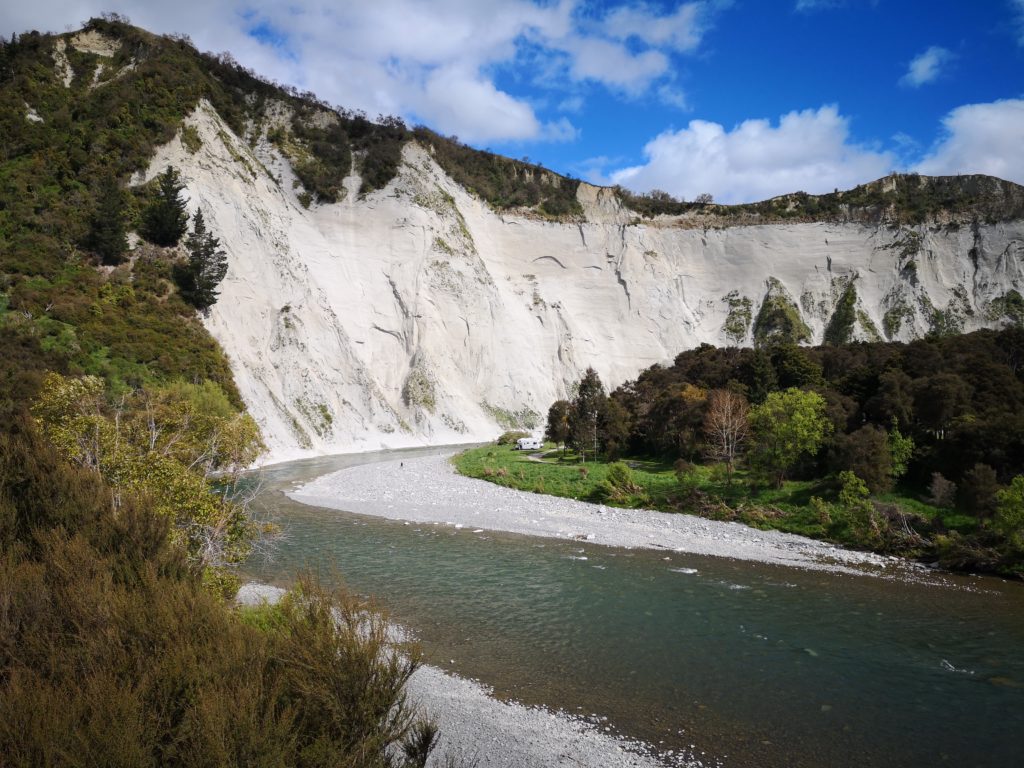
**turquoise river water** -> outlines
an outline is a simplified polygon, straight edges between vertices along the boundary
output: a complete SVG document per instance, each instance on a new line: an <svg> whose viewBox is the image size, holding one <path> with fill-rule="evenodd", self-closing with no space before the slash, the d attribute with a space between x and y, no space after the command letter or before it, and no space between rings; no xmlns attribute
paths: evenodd
<svg viewBox="0 0 1024 768"><path fill-rule="evenodd" d="M498 695L605 718L614 731L645 740L662 749L685 750L725 766L1013 766L1024 760L1024 585L988 578L954 576L918 583L817 572L715 558L616 548L431 525L409 524L296 504L282 492L323 473L354 464L437 452L410 450L293 462L266 468L257 505L286 532L272 561L256 560L245 567L248 578L286 586L300 569L342 574L350 589L376 596L394 619L415 630L428 662L493 686Z"/></svg>

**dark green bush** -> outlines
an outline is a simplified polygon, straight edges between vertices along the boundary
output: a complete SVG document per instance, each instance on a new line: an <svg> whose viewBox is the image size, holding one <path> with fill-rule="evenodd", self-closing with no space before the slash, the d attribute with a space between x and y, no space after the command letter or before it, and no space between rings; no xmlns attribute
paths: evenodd
<svg viewBox="0 0 1024 768"><path fill-rule="evenodd" d="M527 438L531 436L529 432L517 430L511 430L503 433L499 436L496 442L498 445L515 444L518 439L523 438Z"/></svg>

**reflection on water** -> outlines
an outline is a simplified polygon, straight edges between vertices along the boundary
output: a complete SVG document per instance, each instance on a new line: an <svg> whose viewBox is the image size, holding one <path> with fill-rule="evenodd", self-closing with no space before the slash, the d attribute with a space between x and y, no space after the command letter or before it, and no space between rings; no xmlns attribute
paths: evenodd
<svg viewBox="0 0 1024 768"><path fill-rule="evenodd" d="M785 766L930 766L936 764L994 766L1017 765L1020 734L1024 728L1024 588L992 579L952 578L955 588L819 573L712 558L620 549L439 526L388 521L295 504L280 492L329 470L361 462L438 452L416 450L282 464L267 470L260 502L288 533L273 563L250 563L251 577L284 585L303 566L329 573L336 567L353 589L378 596L397 620L415 629L431 662L488 683L519 700L608 716L618 729L667 749L694 746L730 765Z"/></svg>

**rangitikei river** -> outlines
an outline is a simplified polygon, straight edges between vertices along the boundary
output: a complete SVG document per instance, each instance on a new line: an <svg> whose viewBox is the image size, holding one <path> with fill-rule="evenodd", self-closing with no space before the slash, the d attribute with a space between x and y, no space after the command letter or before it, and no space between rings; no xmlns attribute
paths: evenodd
<svg viewBox="0 0 1024 768"><path fill-rule="evenodd" d="M285 538L272 562L251 562L246 571L251 578L285 586L305 566L329 576L336 568L354 591L376 595L396 620L416 631L429 662L494 686L498 695L607 717L612 728L666 749L685 749L728 766L1019 766L1024 742L1024 586L991 578L947 577L945 586L820 573L722 559L613 548L431 525L412 525L296 504L281 493L300 482L354 463L429 453L422 450L338 457L278 465L265 470L259 505L285 529Z"/></svg>

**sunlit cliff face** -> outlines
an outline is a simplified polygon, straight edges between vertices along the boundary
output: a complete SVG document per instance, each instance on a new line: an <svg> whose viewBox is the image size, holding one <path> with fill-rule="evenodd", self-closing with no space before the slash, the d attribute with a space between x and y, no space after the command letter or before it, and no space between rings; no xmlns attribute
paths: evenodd
<svg viewBox="0 0 1024 768"><path fill-rule="evenodd" d="M230 269L207 325L229 355L239 388L275 460L316 453L486 439L511 426L541 427L546 409L592 365L611 388L697 344L747 345L777 336L807 343L841 340L912 339L930 332L965 331L1008 323L1024 289L1024 223L908 227L821 223L696 228L666 221L642 222L608 191L581 184L578 194L587 222L559 222L494 212L447 177L424 149L407 144L401 173L386 188L360 198L357 177L346 180L348 193L339 204L302 206L289 164L264 137L253 146L235 136L205 102L188 119L203 141L192 153L176 138L155 155L146 179L172 164L181 171L193 210L199 206L229 255Z"/></svg>

